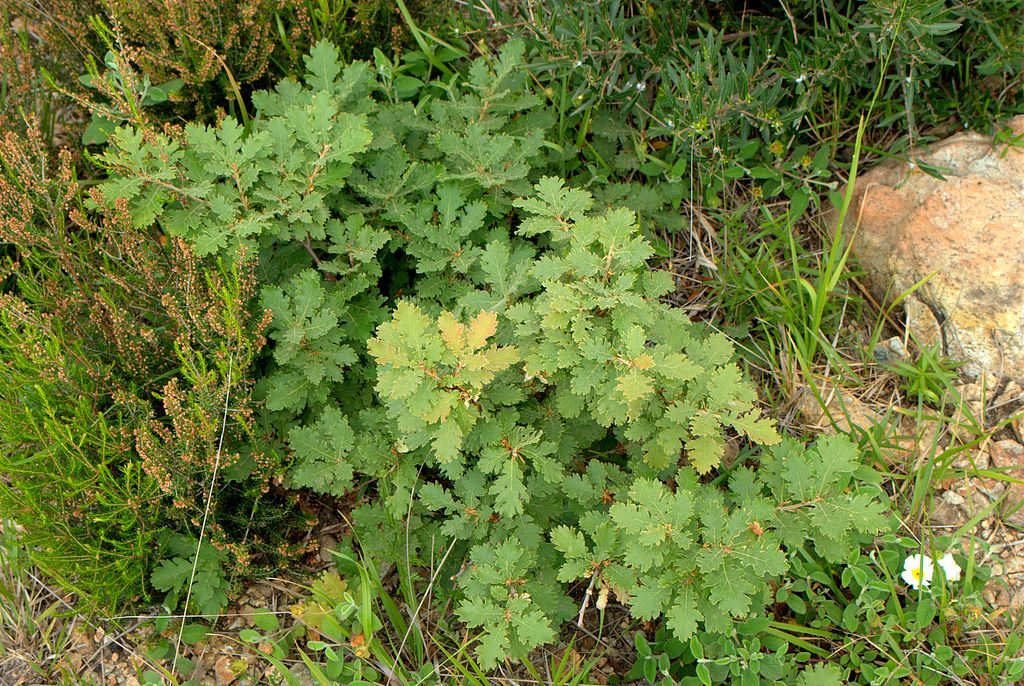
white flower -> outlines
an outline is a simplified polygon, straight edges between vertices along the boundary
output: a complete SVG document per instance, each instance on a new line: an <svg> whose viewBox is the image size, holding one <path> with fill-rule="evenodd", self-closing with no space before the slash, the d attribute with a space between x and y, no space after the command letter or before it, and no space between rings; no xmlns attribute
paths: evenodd
<svg viewBox="0 0 1024 686"><path fill-rule="evenodd" d="M928 587L932 580L934 573L934 567L933 560L927 555L915 554L910 556L905 560L904 569L901 576L904 581L915 590L921 587Z"/></svg>
<svg viewBox="0 0 1024 686"><path fill-rule="evenodd" d="M646 84L642 82L638 82L640 83L635 84L635 89L639 92L643 92L646 88Z"/></svg>
<svg viewBox="0 0 1024 686"><path fill-rule="evenodd" d="M666 126L669 128L673 128L674 124L672 119L666 119Z"/></svg>
<svg viewBox="0 0 1024 686"><path fill-rule="evenodd" d="M802 83L806 78L805 74L802 74L794 80L796 84Z"/></svg>
<svg viewBox="0 0 1024 686"><path fill-rule="evenodd" d="M581 60L577 60L574 64L574 67L578 68L582 66L582 64L583 64Z"/></svg>
<svg viewBox="0 0 1024 686"><path fill-rule="evenodd" d="M961 577L961 569L951 554L948 553L937 561L938 566L941 567L945 576L948 581L953 582L958 581Z"/></svg>

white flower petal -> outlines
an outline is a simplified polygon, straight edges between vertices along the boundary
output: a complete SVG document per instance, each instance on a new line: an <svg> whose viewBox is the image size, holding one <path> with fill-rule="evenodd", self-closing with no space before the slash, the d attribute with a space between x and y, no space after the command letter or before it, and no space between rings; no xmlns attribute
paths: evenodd
<svg viewBox="0 0 1024 686"><path fill-rule="evenodd" d="M951 554L948 553L937 561L938 566L941 567L945 576L948 581L953 582L957 581L961 578L962 570Z"/></svg>
<svg viewBox="0 0 1024 686"><path fill-rule="evenodd" d="M922 587L927 587L930 585L934 575L934 567L933 560L927 555L914 554L907 557L901 577L908 585L915 589Z"/></svg>

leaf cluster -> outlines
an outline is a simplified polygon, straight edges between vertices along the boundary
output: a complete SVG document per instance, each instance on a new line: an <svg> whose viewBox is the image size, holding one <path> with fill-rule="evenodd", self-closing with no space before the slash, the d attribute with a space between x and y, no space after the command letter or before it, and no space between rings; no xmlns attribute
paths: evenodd
<svg viewBox="0 0 1024 686"><path fill-rule="evenodd" d="M226 554L204 541L201 546L183 536L172 536L166 545L170 556L159 563L152 573L151 582L155 588L168 594L164 604L172 610L191 591L191 600L200 614L216 616L227 603L227 584L221 569L227 561Z"/></svg>
<svg viewBox="0 0 1024 686"><path fill-rule="evenodd" d="M644 620L665 616L669 628L678 641L688 641L699 629L712 633L729 633L733 621L760 612L767 601L763 579L780 577L788 571L790 557L800 552L838 561L855 549L860 534L880 532L887 525L885 509L871 492L847 493L847 486L868 477L857 464L855 448L846 439L820 439L808 450L788 439L765 453L757 470L744 466L730 472L727 491L701 487L691 470L678 470L673 488L654 480L639 478L607 511L611 523L591 517L581 519L581 528L558 528L551 537L565 559L558 578L569 581L594 577L630 605L632 614Z"/></svg>

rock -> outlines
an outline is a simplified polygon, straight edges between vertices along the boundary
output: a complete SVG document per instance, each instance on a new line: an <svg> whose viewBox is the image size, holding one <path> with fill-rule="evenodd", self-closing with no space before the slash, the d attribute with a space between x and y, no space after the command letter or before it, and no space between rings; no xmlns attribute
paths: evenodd
<svg viewBox="0 0 1024 686"><path fill-rule="evenodd" d="M320 551L319 552L321 561L327 564L337 562L334 553L338 548L338 542L336 538L329 534L322 534L319 538Z"/></svg>
<svg viewBox="0 0 1024 686"><path fill-rule="evenodd" d="M965 500L964 496L952 490L948 490L942 493L942 500L951 505L955 506L964 504Z"/></svg>
<svg viewBox="0 0 1024 686"><path fill-rule="evenodd" d="M76 674L81 673L82 668L84 661L81 653L75 651L71 651L65 654L64 659L65 663L69 666L72 672Z"/></svg>
<svg viewBox="0 0 1024 686"><path fill-rule="evenodd" d="M944 344L942 324L936 316L936 310L915 297L911 297L904 301L903 307L906 314L907 327L913 334L916 343L920 346L928 347L938 345L943 352L947 354Z"/></svg>
<svg viewBox="0 0 1024 686"><path fill-rule="evenodd" d="M883 342L875 348L874 355L876 360L880 363L892 363L906 361L908 357L908 353L902 339L898 336L894 336Z"/></svg>
<svg viewBox="0 0 1024 686"><path fill-rule="evenodd" d="M980 503L982 495L989 502L994 502L1000 499L1003 495L1006 489L1006 483L1002 480L990 478L972 479L973 491L979 495L977 499Z"/></svg>
<svg viewBox="0 0 1024 686"><path fill-rule="evenodd" d="M805 422L816 427L818 431L828 434L834 434L838 432L849 433L854 426L867 431L884 420L883 416L851 394L826 384L819 388L819 392L828 409L827 414L818 399L810 388L804 388L797 392L795 400L795 407Z"/></svg>
<svg viewBox="0 0 1024 686"><path fill-rule="evenodd" d="M957 472L967 472L973 474L980 470L988 469L991 465L991 460L987 446L977 450L963 450L955 455L949 465L950 470ZM968 441L970 437L965 437L956 431L957 427L953 425L952 429L958 436L961 440Z"/></svg>
<svg viewBox="0 0 1024 686"><path fill-rule="evenodd" d="M1024 446L1014 440L1002 440L991 443L988 451L992 462L997 467L1020 468L1024 468Z"/></svg>
<svg viewBox="0 0 1024 686"><path fill-rule="evenodd" d="M1011 379L1001 379L986 372L974 381L960 385L958 389L961 401L957 410L957 425L970 425L966 428L978 429L977 434L984 433L984 429L989 428L1007 419L1011 419L1011 429L1020 438L1018 426L1020 417L1014 418L1024 405L1024 391L1018 383Z"/></svg>
<svg viewBox="0 0 1024 686"><path fill-rule="evenodd" d="M933 526L944 527L954 527L962 523L966 517L962 508L958 506L963 504L965 500L961 495L952 491L945 491L941 497L933 499L930 511L930 521ZM956 498L946 498L950 495L954 495Z"/></svg>
<svg viewBox="0 0 1024 686"><path fill-rule="evenodd" d="M986 369L1002 377L1024 377L1024 231L1024 147L993 147L992 138L973 133L960 133L931 146L921 161L939 168L946 182L923 173L918 166L898 161L884 162L858 178L843 234L852 238L853 251L866 274L865 282L878 298L892 300L925 282L904 301L908 316L908 327L919 343L940 342L946 355L965 361L964 372L974 377ZM1024 115L1009 121L1014 134L1024 133ZM834 211L826 219L833 228L838 216Z"/></svg>
<svg viewBox="0 0 1024 686"><path fill-rule="evenodd" d="M213 667L215 679L217 686L229 686L235 682L241 674L246 672L248 666L245 661L235 658L230 655L223 655L216 660Z"/></svg>

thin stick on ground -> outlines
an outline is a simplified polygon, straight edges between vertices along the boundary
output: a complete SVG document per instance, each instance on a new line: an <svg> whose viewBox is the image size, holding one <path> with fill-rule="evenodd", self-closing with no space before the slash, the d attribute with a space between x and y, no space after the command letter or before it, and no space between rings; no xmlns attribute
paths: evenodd
<svg viewBox="0 0 1024 686"><path fill-rule="evenodd" d="M177 635L174 655L172 659L171 671L174 672L180 651L185 625L185 617L187 613L191 597L200 554L206 529L212 496L218 473L225 434L230 403L230 398L232 383L232 371L233 355L229 355L224 406L213 472L210 481L205 503L198 541L187 588L181 624Z"/></svg>
<svg viewBox="0 0 1024 686"><path fill-rule="evenodd" d="M401 654L418 620L420 612L429 598L429 591L434 585L449 555L452 551L456 542L454 538L438 564L431 577L427 588L423 594L417 606L412 613L409 624L396 653L394 664L392 666L392 674L397 668Z"/></svg>

